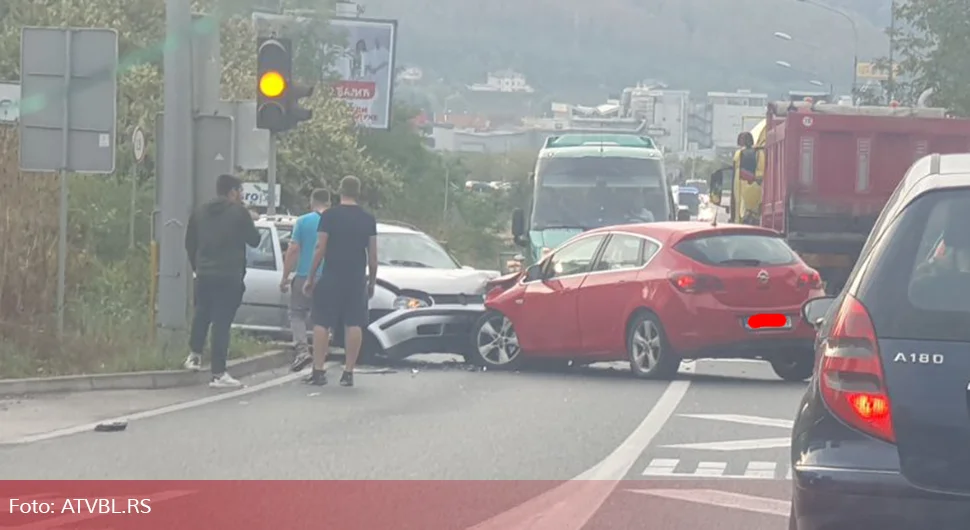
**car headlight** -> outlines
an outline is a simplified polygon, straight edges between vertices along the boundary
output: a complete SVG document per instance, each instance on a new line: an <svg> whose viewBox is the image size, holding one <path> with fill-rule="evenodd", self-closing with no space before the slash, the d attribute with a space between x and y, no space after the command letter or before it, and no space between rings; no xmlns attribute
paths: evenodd
<svg viewBox="0 0 970 530"><path fill-rule="evenodd" d="M428 307L431 305L425 300L407 296L399 296L392 302L392 307L397 310L404 309L414 309Z"/></svg>

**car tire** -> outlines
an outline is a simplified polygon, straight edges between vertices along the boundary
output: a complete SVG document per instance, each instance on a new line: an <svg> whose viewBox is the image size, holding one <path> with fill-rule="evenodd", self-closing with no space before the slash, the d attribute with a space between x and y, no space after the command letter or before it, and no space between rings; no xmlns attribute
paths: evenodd
<svg viewBox="0 0 970 530"><path fill-rule="evenodd" d="M464 356L466 361L471 364L482 367L501 370L513 370L521 366L523 359L523 353L518 344L518 338L511 321L503 314L497 311L489 310L479 318L474 326L469 347Z"/></svg>
<svg viewBox="0 0 970 530"><path fill-rule="evenodd" d="M806 355L795 355L787 356L771 359L770 363L774 371L781 379L791 382L800 382L804 381L812 376L814 368L814 356L810 354Z"/></svg>
<svg viewBox="0 0 970 530"><path fill-rule="evenodd" d="M645 379L671 379L677 374L681 360L671 348L663 327L659 319L655 314L645 311L640 311L632 317L627 327L627 334L626 343L631 372L637 377Z"/></svg>

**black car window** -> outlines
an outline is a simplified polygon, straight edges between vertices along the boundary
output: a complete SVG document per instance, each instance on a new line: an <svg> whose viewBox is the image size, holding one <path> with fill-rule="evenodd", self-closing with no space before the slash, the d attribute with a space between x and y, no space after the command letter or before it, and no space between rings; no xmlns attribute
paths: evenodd
<svg viewBox="0 0 970 530"><path fill-rule="evenodd" d="M966 212L970 212L970 189L929 192L915 199L890 226L882 239L874 241L871 255L861 267L858 295L870 312L878 335L883 338L926 340L970 341L970 258L970 234L966 222ZM946 251L927 260L927 254L942 235Z"/></svg>
<svg viewBox="0 0 970 530"><path fill-rule="evenodd" d="M607 243L602 254L595 267L595 271L614 271L634 269L642 266L645 262L643 258L642 249L645 240L640 237L627 234L614 234Z"/></svg>
<svg viewBox="0 0 970 530"><path fill-rule="evenodd" d="M674 246L676 250L694 260L706 265L730 267L735 266L777 266L793 264L797 261L796 255L787 244L779 237L756 234L724 234L690 239L681 242Z"/></svg>
<svg viewBox="0 0 970 530"><path fill-rule="evenodd" d="M545 275L547 279L585 273L590 271L593 259L605 235L596 235L587 237L566 245L557 251L546 263Z"/></svg>
<svg viewBox="0 0 970 530"><path fill-rule="evenodd" d="M272 237L272 232L269 228L261 227L258 230L261 238L258 246L254 248L247 246L247 268L273 271L277 270L275 250L275 243Z"/></svg>

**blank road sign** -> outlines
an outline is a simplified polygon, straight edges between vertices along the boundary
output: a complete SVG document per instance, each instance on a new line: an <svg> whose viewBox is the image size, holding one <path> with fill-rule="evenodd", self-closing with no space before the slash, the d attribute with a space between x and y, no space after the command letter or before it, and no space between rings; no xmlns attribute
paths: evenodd
<svg viewBox="0 0 970 530"><path fill-rule="evenodd" d="M73 28L38 28L26 27L22 29L21 50L20 164L22 170L46 172L64 171L90 173L112 173L115 168L115 158L118 45L117 31L110 29ZM65 128L67 128L67 153L63 153Z"/></svg>

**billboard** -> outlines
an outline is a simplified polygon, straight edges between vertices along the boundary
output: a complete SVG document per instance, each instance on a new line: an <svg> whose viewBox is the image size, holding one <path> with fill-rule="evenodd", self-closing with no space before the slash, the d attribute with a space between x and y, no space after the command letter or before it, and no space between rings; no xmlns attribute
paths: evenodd
<svg viewBox="0 0 970 530"><path fill-rule="evenodd" d="M390 129L395 64L397 21L356 18L335 18L330 21L333 28L346 36L346 45L336 50L336 59L333 66L338 78L333 87L335 96L349 103L353 108L355 119L359 126L377 129Z"/></svg>

